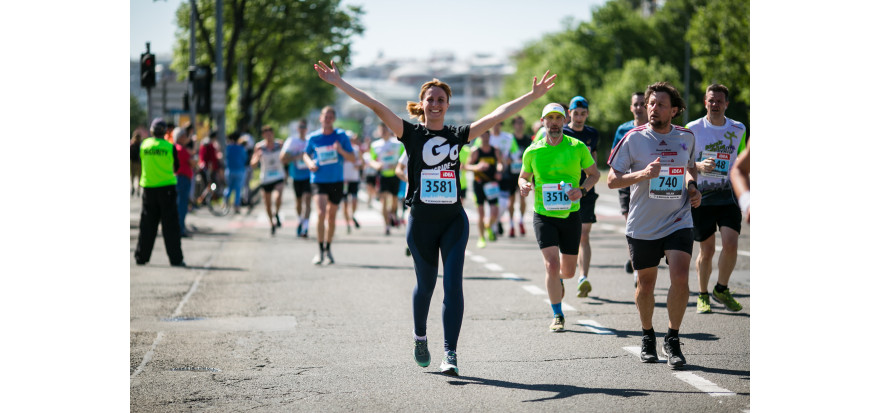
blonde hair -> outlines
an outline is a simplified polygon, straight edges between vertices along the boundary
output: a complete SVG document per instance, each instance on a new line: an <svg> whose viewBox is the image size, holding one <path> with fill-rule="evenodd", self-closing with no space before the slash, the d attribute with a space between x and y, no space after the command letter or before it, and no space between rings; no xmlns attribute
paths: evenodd
<svg viewBox="0 0 880 413"><path fill-rule="evenodd" d="M448 102L452 95L451 88L445 83L435 78L430 81L424 83L421 87L419 95L419 102L415 102L407 101L407 111L410 115L411 118L418 118L419 122L425 122L426 119L424 114L424 110L421 105L421 102L428 89L432 87L439 87L446 93Z"/></svg>

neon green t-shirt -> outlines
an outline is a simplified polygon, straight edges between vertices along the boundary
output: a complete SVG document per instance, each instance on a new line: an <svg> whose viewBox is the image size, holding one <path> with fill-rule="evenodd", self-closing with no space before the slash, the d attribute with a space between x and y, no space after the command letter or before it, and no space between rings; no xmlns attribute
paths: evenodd
<svg viewBox="0 0 880 413"><path fill-rule="evenodd" d="M565 134L560 143L554 146L549 145L546 137L534 141L526 150L523 155L523 172L534 174L535 188L535 197L534 210L541 215L558 218L567 218L570 212L578 211L580 206L579 202L568 200L559 184L563 182L574 188L578 187L580 178L581 170L589 168L595 163L586 144ZM544 185L550 186L557 185L545 194Z"/></svg>

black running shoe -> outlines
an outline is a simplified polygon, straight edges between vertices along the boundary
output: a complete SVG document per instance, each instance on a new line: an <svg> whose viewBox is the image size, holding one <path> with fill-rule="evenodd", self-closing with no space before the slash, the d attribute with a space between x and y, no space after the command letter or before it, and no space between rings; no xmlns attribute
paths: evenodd
<svg viewBox="0 0 880 413"><path fill-rule="evenodd" d="M681 351L680 347L681 343L678 337L670 337L665 339L662 348L663 353L667 358L667 364L673 369L678 369L682 367L687 363Z"/></svg>
<svg viewBox="0 0 880 413"><path fill-rule="evenodd" d="M626 272L630 274L634 273L634 271L631 260L628 260L625 265L625 272Z"/></svg>
<svg viewBox="0 0 880 413"><path fill-rule="evenodd" d="M640 355L641 362L646 363L654 363L658 361L658 358L656 348L656 338L645 334L642 338L642 345Z"/></svg>
<svg viewBox="0 0 880 413"><path fill-rule="evenodd" d="M277 228L282 226L280 218L278 213L275 214L275 220Z"/></svg>
<svg viewBox="0 0 880 413"><path fill-rule="evenodd" d="M356 229L360 229L360 226L357 220L353 217L352 216L352 220Z"/></svg>

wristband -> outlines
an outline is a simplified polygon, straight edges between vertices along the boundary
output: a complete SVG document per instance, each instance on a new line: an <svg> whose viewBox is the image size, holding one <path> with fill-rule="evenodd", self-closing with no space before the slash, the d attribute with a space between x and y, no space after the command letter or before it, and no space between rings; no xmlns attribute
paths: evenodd
<svg viewBox="0 0 880 413"><path fill-rule="evenodd" d="M745 192L741 194L738 200L739 205L742 212L744 215L749 210L750 204L750 191L745 191Z"/></svg>
<svg viewBox="0 0 880 413"><path fill-rule="evenodd" d="M688 182L686 187L689 188L690 184L695 184L693 185L697 186L697 184L695 180L692 180L688 181Z"/></svg>
<svg viewBox="0 0 880 413"><path fill-rule="evenodd" d="M581 187L582 188L579 188L582 195L582 197L586 197L587 193L587 190Z"/></svg>

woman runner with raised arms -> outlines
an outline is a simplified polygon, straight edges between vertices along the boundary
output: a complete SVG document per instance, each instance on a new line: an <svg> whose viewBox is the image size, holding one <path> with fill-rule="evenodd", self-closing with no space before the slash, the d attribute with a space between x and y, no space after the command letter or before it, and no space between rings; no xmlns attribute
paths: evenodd
<svg viewBox="0 0 880 413"><path fill-rule="evenodd" d="M407 230L407 243L411 251L416 273L417 283L413 293L414 343L414 357L419 366L426 367L430 364L426 327L429 308L438 273L439 255L443 257L444 298L442 315L445 355L440 367L441 373L454 376L459 374L456 350L463 317L463 302L462 277L465 250L469 233L469 223L458 195L461 190L459 180L461 163L459 157L460 148L489 129L493 125L515 114L543 95L554 86L555 74L548 78L549 69L539 81L534 77L531 91L514 100L501 105L494 111L470 125L453 127L443 125L452 93L448 85L436 79L422 85L418 102L408 102L407 109L411 117L418 117L419 123L415 124L403 120L382 103L343 80L334 63L329 66L320 61L314 67L321 79L338 88L355 100L371 109L403 144L409 157L407 168L408 180L406 203L411 209Z"/></svg>

